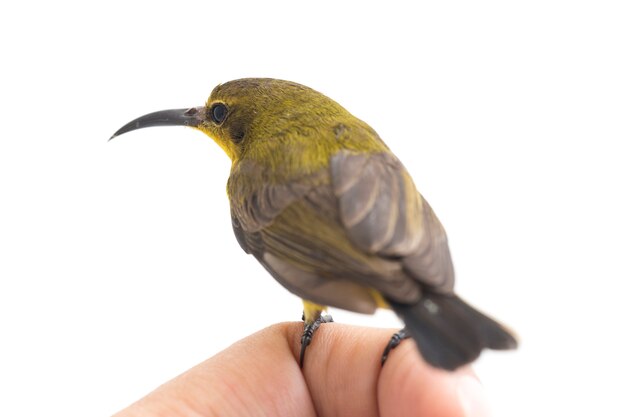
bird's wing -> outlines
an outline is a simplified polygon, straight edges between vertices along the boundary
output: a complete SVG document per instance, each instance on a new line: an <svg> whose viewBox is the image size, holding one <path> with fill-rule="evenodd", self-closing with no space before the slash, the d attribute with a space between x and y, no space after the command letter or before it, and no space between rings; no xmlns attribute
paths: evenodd
<svg viewBox="0 0 626 417"><path fill-rule="evenodd" d="M231 214L234 233L243 249L256 257L271 274L287 289L303 298L322 305L328 305L363 313L373 313L380 303L373 289L384 288L384 292L395 294L401 299L411 300L419 297L419 286L404 277L401 263L365 253L351 243L339 218L337 200L333 193L329 170L326 169L289 185L264 185L250 189L243 195L231 192Z"/></svg>
<svg viewBox="0 0 626 417"><path fill-rule="evenodd" d="M377 305L377 301L371 290L376 290L396 301L410 303L419 300L422 284L443 290L452 287L453 277L444 231L431 209L415 189L409 176L394 156L384 153L368 155L341 152L332 157L330 168L284 185L264 185L249 190L243 195L231 195L233 229L242 248L256 257L281 284L299 296L315 302L361 312L373 312Z"/></svg>

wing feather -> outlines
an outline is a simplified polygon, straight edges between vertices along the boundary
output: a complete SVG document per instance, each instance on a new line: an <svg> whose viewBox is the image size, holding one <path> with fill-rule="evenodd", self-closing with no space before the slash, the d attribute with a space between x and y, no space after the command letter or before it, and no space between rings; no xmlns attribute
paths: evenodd
<svg viewBox="0 0 626 417"><path fill-rule="evenodd" d="M340 217L350 239L355 246L370 254L401 260L404 269L413 279L440 292L450 292L454 284L454 274L445 231L430 206L416 189L409 175L397 158L390 153L361 154L342 151L331 158L331 168L334 190L339 202ZM352 171L351 167L361 167L361 173ZM375 203L369 204L372 199Z"/></svg>

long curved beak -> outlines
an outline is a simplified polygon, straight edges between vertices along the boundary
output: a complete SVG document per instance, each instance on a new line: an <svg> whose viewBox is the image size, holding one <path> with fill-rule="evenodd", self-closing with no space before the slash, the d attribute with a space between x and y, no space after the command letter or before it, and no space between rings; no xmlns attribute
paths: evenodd
<svg viewBox="0 0 626 417"><path fill-rule="evenodd" d="M113 134L109 140L133 130L149 127L160 126L184 126L197 127L204 121L205 115L204 106L183 109L163 110L147 114L136 119L128 123Z"/></svg>

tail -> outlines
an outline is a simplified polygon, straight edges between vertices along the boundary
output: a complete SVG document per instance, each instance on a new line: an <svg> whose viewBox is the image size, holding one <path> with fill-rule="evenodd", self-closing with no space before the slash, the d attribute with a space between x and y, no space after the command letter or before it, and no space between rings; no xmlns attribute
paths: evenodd
<svg viewBox="0 0 626 417"><path fill-rule="evenodd" d="M389 301L393 309L404 321L410 335L416 342L419 350L424 359L432 366L449 370L453 370L476 359L484 348L500 350L517 348L517 342L514 336L504 327L475 309L466 303L456 295L447 295L432 293L426 293L417 304L410 305L397 303Z"/></svg>

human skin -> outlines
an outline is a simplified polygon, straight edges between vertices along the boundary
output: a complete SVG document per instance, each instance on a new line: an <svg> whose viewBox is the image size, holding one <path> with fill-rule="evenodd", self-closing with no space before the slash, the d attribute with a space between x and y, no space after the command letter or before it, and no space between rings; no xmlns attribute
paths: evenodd
<svg viewBox="0 0 626 417"><path fill-rule="evenodd" d="M487 416L489 412L480 384L469 367L450 372L432 368L421 359L412 340L406 340L391 353L385 365L381 368L380 359L383 349L394 330L356 327L334 323L321 326L307 352L303 370L298 363L302 323L281 323L267 328L249 336L163 385L142 399L118 413L114 417L176 417L243 416L351 416L372 417L377 416L432 417Z"/></svg>

